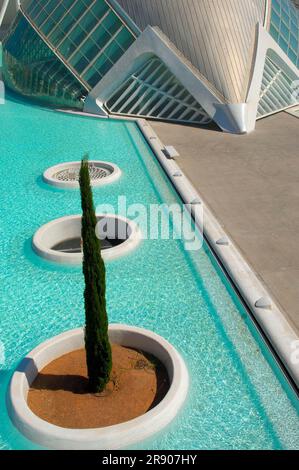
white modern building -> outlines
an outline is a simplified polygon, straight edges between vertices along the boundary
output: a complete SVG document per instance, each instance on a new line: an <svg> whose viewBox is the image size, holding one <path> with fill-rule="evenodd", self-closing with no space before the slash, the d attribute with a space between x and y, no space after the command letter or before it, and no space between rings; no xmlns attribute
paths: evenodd
<svg viewBox="0 0 299 470"><path fill-rule="evenodd" d="M55 106L69 106L79 108L87 112L105 115L137 116L145 118L204 125L214 122L225 132L246 133L253 131L257 120L299 103L299 10L291 0L20 0L0 0L0 22L3 40L3 74L6 84L15 91Z"/></svg>

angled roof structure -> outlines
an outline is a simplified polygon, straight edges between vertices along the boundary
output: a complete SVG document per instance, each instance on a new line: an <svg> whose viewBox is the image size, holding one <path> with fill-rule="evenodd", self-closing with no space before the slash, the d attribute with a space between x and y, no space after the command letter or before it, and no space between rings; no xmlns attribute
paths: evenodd
<svg viewBox="0 0 299 470"><path fill-rule="evenodd" d="M227 101L232 102L244 101L247 90L250 72L250 68L255 38L255 27L258 21L264 25L265 15L265 0L230 0L215 2L208 0L118 0L118 2L126 11L142 31L149 25L158 26L177 48L209 81Z"/></svg>
<svg viewBox="0 0 299 470"><path fill-rule="evenodd" d="M299 57L299 11L291 0L21 0L20 5L14 0L1 0L0 23L12 23L4 41L4 76L7 83L18 91L55 104L70 105L101 114L118 114L206 125L212 120L226 132L245 133L254 130L256 120L298 103ZM30 48L39 54L40 62L37 67ZM20 31L20 22L25 32L25 44ZM22 69L26 71L27 82L21 78Z"/></svg>

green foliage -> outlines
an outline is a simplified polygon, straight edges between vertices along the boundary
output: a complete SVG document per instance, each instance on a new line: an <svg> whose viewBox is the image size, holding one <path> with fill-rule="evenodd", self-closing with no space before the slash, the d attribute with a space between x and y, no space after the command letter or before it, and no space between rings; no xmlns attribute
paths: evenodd
<svg viewBox="0 0 299 470"><path fill-rule="evenodd" d="M101 254L101 244L95 233L97 221L95 213L89 173L88 156L85 156L81 163L80 178L81 202L83 211L82 220L83 262L83 270L85 281L85 290L84 294L86 323L85 328L85 344L88 374L89 380L89 388L92 393L98 393L104 390L105 386L109 382L112 365L111 348L108 336L108 323L105 294L106 294L106 277L105 266Z"/></svg>

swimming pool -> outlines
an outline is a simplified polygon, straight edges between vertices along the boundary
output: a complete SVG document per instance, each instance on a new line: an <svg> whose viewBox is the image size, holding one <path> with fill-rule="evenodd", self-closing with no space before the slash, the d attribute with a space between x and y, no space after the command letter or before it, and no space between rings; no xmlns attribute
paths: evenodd
<svg viewBox="0 0 299 470"><path fill-rule="evenodd" d="M180 240L160 240L144 240L136 250L127 256L107 264L107 301L110 321L145 327L159 333L175 345L185 358L190 372L191 386L188 401L183 411L173 425L153 440L143 443L140 448L155 449L299 449L299 427L298 402L252 324L250 318L206 247L196 252L186 252ZM83 277L80 268L59 267L48 263L34 254L31 247L32 236L39 227L51 220L62 216L81 213L79 192L58 190L43 183L41 176L45 169L61 162L78 160L88 151L91 159L111 161L120 167L123 173L121 178L113 184L94 189L95 204L109 203L116 207L119 195L126 196L128 204L137 203L145 204L180 203L180 199L170 184L134 122L107 120L76 116L42 109L9 94L5 105L0 107L1 131L0 175L1 181L0 251L1 258L0 275L0 339L4 345L5 355L0 373L0 449L29 449L37 447L22 437L11 424L6 412L5 395L8 382L14 367L24 355L42 341L65 330L81 326L84 322L83 299Z"/></svg>

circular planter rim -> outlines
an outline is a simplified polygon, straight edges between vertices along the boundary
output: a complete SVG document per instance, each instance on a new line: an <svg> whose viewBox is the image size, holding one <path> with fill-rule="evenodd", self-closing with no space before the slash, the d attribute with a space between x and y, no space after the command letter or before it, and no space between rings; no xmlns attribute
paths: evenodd
<svg viewBox="0 0 299 470"><path fill-rule="evenodd" d="M173 346L162 337L148 330L141 328L117 324L110 324L109 329L109 334L113 342L130 347L128 343L132 342L131 348L134 348L134 340L145 342L144 351L151 353L164 363L168 373L171 384L168 392L164 398L157 406L141 416L121 424L101 428L89 429L75 429L63 428L47 422L40 418L31 411L27 404L28 389L40 370L57 358L68 352L84 347L84 332L83 328L67 331L42 343L30 352L20 363L13 375L8 389L7 400L8 411L11 419L16 427L29 439L42 446L57 449L120 449L144 440L157 433L167 426L177 415L186 399L189 385L189 375L185 364L181 356ZM47 362L44 357L52 351L52 355ZM63 345L70 343L74 345L64 350ZM58 351L53 355L53 349ZM39 360L43 363L38 365Z"/></svg>
<svg viewBox="0 0 299 470"><path fill-rule="evenodd" d="M63 171L69 167L79 166L81 163L81 161L71 161L69 162L63 162L53 166L44 171L43 176L44 182L52 186L62 189L79 189L79 181L60 181L52 176L59 171ZM97 187L109 184L119 179L122 173L120 169L117 165L113 163L108 161L96 160L89 160L89 163L97 165L111 170L111 174L105 177L98 180L91 180L91 187Z"/></svg>
<svg viewBox="0 0 299 470"><path fill-rule="evenodd" d="M83 258L83 253L67 253L54 250L45 245L42 241L43 236L46 231L51 229L57 225L57 227L65 222L70 221L70 222L78 220L82 218L81 213L76 215L71 215L58 218L51 221L41 226L35 233L32 240L32 246L36 254L45 259L59 264L70 265L81 265ZM115 259L125 255L134 250L139 244L142 238L142 234L138 225L132 220L117 214L96 214L97 217L103 217L115 219L125 222L131 230L130 236L121 244L102 251L102 258L106 261Z"/></svg>

